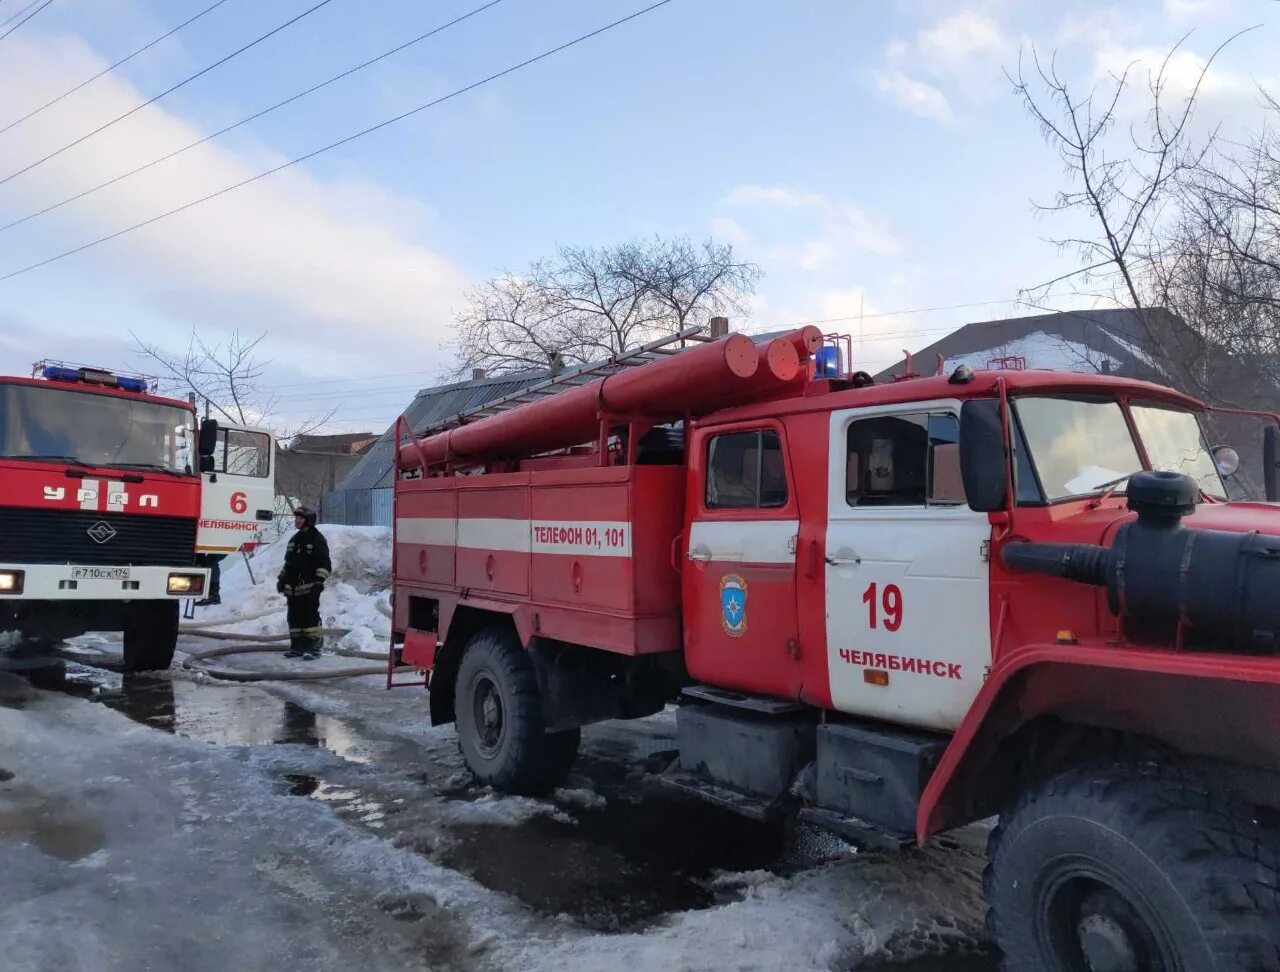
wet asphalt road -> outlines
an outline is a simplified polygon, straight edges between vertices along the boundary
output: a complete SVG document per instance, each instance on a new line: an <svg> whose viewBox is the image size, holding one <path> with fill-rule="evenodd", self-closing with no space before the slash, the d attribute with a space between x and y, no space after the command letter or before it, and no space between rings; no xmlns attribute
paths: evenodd
<svg viewBox="0 0 1280 972"><path fill-rule="evenodd" d="M607 933L643 930L669 914L712 907L736 892L714 879L725 872L794 873L857 853L853 848L819 833L760 826L707 806L668 795L651 780L669 758L670 741L661 728L637 734L612 725L589 731L574 773L554 802L578 813L520 812L520 807L472 785L455 752L439 748L426 752L418 742L359 718L332 715L298 697L283 697L268 687L219 683L170 675L128 677L86 665L71 663L29 678L35 689L113 709L142 727L222 747L305 747L337 756L319 768L301 768L282 758L277 775L281 789L297 799L324 805L346 823L460 873L546 917ZM20 812L0 810L0 862L7 841L28 841L50 856L71 861L91 855L104 839L88 815L75 824L49 827L23 818ZM931 942L929 955L856 967L883 972L989 972L994 960L968 943L951 952ZM0 768L0 792L21 782Z"/></svg>

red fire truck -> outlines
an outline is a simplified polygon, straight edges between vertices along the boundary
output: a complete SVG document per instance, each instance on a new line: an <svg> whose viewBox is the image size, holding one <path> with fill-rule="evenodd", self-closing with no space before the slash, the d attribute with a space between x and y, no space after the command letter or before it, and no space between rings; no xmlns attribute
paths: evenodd
<svg viewBox="0 0 1280 972"><path fill-rule="evenodd" d="M534 386L423 435L398 434L395 510L393 658L427 672L432 723L455 721L465 762L480 781L520 793L546 789L568 771L584 723L653 713L676 698L678 759L662 779L677 790L762 821L797 817L860 842L922 843L947 830L995 816L986 883L992 936L1009 970L1280 970L1280 508L1226 499L1232 455L1205 442L1202 404L1169 388L1124 378L1028 370L952 371L882 383L849 368L850 344L807 327L760 345L739 334L712 342L682 331L686 351L661 341L600 366ZM1275 497L1276 416L1268 417L1266 482Z"/></svg>
<svg viewBox="0 0 1280 972"><path fill-rule="evenodd" d="M192 404L151 395L148 380L98 369L41 363L32 378L0 377L0 632L17 631L29 645L51 642L92 630L123 631L124 668L131 671L169 667L178 633L179 601L205 592L209 571L194 566L201 494L200 467L211 467L217 425L209 421L198 433Z"/></svg>

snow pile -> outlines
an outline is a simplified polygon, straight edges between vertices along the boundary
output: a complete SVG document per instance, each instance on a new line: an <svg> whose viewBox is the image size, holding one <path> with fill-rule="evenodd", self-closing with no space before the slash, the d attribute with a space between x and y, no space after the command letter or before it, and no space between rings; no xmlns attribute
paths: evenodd
<svg viewBox="0 0 1280 972"><path fill-rule="evenodd" d="M321 530L329 545L333 571L321 597L320 613L325 627L350 629L335 647L366 651L386 651L390 636L389 599L391 564L391 531L387 528L322 525ZM275 591L276 578L282 568L291 532L257 549L247 567L243 557L234 554L223 561L221 588L222 605L197 610L196 621L200 627L210 627L247 634L281 634L287 632L285 598Z"/></svg>
<svg viewBox="0 0 1280 972"><path fill-rule="evenodd" d="M442 819L454 824L484 825L518 827L539 816L546 816L561 823L574 824L575 820L552 804L545 801L527 797L508 795L488 790L476 799L468 802L452 802L443 808Z"/></svg>
<svg viewBox="0 0 1280 972"><path fill-rule="evenodd" d="M607 806L607 798L594 790L583 788L558 788L552 793L557 803L584 810L604 810Z"/></svg>

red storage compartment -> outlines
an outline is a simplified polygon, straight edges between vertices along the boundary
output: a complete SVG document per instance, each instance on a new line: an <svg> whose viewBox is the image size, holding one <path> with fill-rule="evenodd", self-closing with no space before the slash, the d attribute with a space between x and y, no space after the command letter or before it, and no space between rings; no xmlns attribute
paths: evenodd
<svg viewBox="0 0 1280 972"><path fill-rule="evenodd" d="M397 552L396 572L398 577L409 580L450 586L454 585L455 555L457 535L456 491L452 489L424 488L435 483L429 480L421 489L397 491L395 512Z"/></svg>
<svg viewBox="0 0 1280 972"><path fill-rule="evenodd" d="M629 484L581 484L532 487L532 592L535 600L629 612L633 605L632 574L633 531L629 516Z"/></svg>
<svg viewBox="0 0 1280 972"><path fill-rule="evenodd" d="M631 654L676 650L680 648L680 576L674 558L682 525L684 469L676 465L569 469L402 481L397 484L396 584L404 584L410 594L436 599L447 618L454 605L489 598L516 603L516 624L540 636Z"/></svg>
<svg viewBox="0 0 1280 972"><path fill-rule="evenodd" d="M457 537L456 586L474 590L528 596L530 587L530 532L528 474L514 474L462 480L457 491Z"/></svg>

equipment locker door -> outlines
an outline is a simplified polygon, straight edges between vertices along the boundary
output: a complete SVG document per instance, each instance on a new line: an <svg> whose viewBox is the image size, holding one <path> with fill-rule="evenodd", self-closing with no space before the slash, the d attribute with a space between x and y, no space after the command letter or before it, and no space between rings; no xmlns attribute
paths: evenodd
<svg viewBox="0 0 1280 972"><path fill-rule="evenodd" d="M794 490L790 485L781 426L771 425L718 430L697 439L688 501L691 512L684 576L685 659L692 677L727 688L791 698L798 697L803 678L799 660L796 587L796 540L799 516Z"/></svg>
<svg viewBox="0 0 1280 972"><path fill-rule="evenodd" d="M842 410L831 415L825 581L828 666L833 704L840 711L942 730L956 729L982 684L992 655L988 575L989 521L966 506L959 472L958 401L945 401Z"/></svg>

